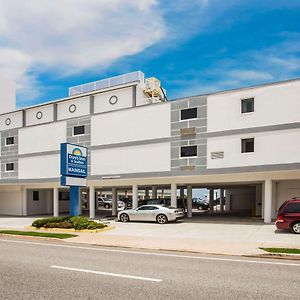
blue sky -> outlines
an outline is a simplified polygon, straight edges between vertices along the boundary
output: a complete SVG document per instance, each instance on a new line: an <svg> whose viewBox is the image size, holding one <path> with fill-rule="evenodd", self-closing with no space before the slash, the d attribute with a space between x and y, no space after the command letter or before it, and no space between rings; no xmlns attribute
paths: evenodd
<svg viewBox="0 0 300 300"><path fill-rule="evenodd" d="M0 0L0 75L17 80L18 92L17 102L20 107L56 99L67 96L68 87L137 70L143 71L147 77L154 76L159 78L166 89L170 99L216 91L300 77L300 1L296 0L231 1L209 0L176 0L172 1L136 0L50 0L10 1Z"/></svg>

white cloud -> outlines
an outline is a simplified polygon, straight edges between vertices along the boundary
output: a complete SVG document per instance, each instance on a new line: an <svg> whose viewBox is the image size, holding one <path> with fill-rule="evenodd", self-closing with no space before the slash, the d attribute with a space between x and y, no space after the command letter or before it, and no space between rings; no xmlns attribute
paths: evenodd
<svg viewBox="0 0 300 300"><path fill-rule="evenodd" d="M0 0L0 73L7 77L17 80L22 93L26 92L27 96L33 91L32 97L37 96L37 77L39 72L52 71L57 72L57 76L61 77L76 74L87 70L91 71L106 67L122 57L135 54L159 41L165 34L165 25L162 17L157 9L157 0L151 0L57 0L32 0L28 1L10 0Z"/></svg>
<svg viewBox="0 0 300 300"><path fill-rule="evenodd" d="M289 79L299 77L300 73L299 67L300 63L300 49L299 34L285 34L286 39L269 47L239 53L234 57L230 59L226 59L216 60L213 65L201 70L194 70L190 73L183 76L194 79L179 82L177 83L178 89L173 91L176 97L183 97L187 95L194 95L208 93L236 88Z"/></svg>
<svg viewBox="0 0 300 300"><path fill-rule="evenodd" d="M231 78L237 78L241 81L248 80L269 80L273 79L273 76L269 73L264 71L254 70L250 70L236 69L238 70L233 70L228 72L227 75Z"/></svg>

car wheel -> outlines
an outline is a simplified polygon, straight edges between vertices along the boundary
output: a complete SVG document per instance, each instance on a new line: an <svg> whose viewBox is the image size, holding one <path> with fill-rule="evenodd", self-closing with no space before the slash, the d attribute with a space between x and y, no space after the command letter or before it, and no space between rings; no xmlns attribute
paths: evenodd
<svg viewBox="0 0 300 300"><path fill-rule="evenodd" d="M198 207L198 210L202 210L202 206L200 204Z"/></svg>
<svg viewBox="0 0 300 300"><path fill-rule="evenodd" d="M156 219L159 224L164 224L168 222L168 220L166 216L162 214L161 214L159 215L158 215Z"/></svg>
<svg viewBox="0 0 300 300"><path fill-rule="evenodd" d="M129 221L129 217L126 213L122 213L120 216L120 221L123 222L128 222Z"/></svg>
<svg viewBox="0 0 300 300"><path fill-rule="evenodd" d="M300 234L300 222L295 222L297 223L292 224L291 228L292 232L296 234Z"/></svg>

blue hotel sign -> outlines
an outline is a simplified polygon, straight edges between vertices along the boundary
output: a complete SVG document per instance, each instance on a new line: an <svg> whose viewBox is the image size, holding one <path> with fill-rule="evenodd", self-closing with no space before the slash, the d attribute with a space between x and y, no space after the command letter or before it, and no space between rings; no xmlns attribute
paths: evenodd
<svg viewBox="0 0 300 300"><path fill-rule="evenodd" d="M87 177L87 148L81 146L68 143L62 143L61 146L61 175L64 176L76 177L85 178Z"/></svg>

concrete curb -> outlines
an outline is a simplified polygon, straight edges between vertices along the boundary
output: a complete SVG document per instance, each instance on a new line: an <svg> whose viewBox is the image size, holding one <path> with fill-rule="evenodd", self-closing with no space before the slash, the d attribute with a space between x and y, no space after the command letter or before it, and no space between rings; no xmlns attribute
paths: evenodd
<svg viewBox="0 0 300 300"><path fill-rule="evenodd" d="M296 254L280 253L267 253L265 254L261 254L250 256L247 257L251 257L268 258L282 259L289 260L300 260L300 254Z"/></svg>
<svg viewBox="0 0 300 300"><path fill-rule="evenodd" d="M115 228L114 224L113 226L109 226L101 229L90 230L86 229L82 230L69 229L57 228L43 228L45 227L38 228L31 226L26 226L23 228L27 229L34 230L48 231L56 233L73 233L71 232L77 233L75 232L79 233L81 232L94 233L103 232L114 229Z"/></svg>

